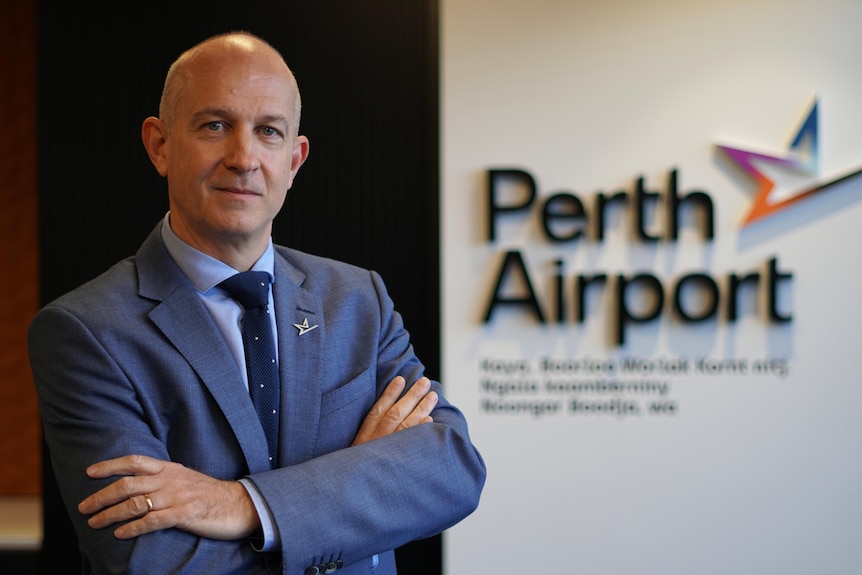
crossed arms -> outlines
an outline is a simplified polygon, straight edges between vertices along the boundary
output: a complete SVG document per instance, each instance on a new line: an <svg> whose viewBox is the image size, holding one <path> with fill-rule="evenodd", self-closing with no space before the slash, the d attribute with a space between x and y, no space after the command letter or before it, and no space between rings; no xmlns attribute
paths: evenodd
<svg viewBox="0 0 862 575"><path fill-rule="evenodd" d="M96 463L87 468L87 475L94 479L117 479L82 501L78 506L80 513L90 516L88 523L92 529L101 529L121 523L113 532L118 539L128 539L163 529L175 528L212 539L233 540L251 536L260 526L260 520L247 491L239 482L216 479L174 462L133 454ZM422 377L402 396L406 383L402 376L392 380L366 417L353 443L356 446L420 424L433 422L431 414L438 401L437 393L430 390L430 380Z"/></svg>

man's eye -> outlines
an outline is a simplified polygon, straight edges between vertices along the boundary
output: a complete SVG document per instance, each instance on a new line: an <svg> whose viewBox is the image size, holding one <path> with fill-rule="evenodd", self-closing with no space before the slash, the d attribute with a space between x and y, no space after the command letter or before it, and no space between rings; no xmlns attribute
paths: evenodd
<svg viewBox="0 0 862 575"><path fill-rule="evenodd" d="M206 128L212 131L219 131L223 129L223 122L219 121L213 121L206 124Z"/></svg>
<svg viewBox="0 0 862 575"><path fill-rule="evenodd" d="M279 133L276 129L268 126L263 126L265 127L262 127L261 131L265 136L270 137L277 136Z"/></svg>

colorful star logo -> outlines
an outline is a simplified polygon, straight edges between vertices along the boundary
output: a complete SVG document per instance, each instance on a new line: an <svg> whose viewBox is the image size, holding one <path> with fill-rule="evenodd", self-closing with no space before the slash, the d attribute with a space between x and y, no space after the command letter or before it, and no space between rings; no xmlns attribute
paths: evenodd
<svg viewBox="0 0 862 575"><path fill-rule="evenodd" d="M815 99L807 116L790 144L788 151L781 155L773 155L722 145L716 146L721 150L737 165L755 181L757 188L752 206L743 220L743 227L772 215L862 171L857 171L825 183L816 183L819 167L818 118L818 103ZM775 174L789 174L807 178L808 182L800 187L777 186Z"/></svg>

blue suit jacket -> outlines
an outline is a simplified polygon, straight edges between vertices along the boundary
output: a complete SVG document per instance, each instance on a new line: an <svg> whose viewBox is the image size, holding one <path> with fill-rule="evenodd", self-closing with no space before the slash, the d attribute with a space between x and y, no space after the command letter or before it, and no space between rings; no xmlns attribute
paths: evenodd
<svg viewBox="0 0 862 575"><path fill-rule="evenodd" d="M269 470L266 441L237 366L198 295L164 247L157 227L135 256L121 262L96 279L49 304L37 314L30 329L30 359L38 392L44 429L58 483L92 573L191 574L305 573L307 568L341 560L338 573L395 573L393 549L417 538L432 536L468 515L476 507L486 474L482 458L471 444L463 415L442 397L430 424L418 426L357 447L349 447L364 417L387 383L398 374L412 383L424 373L380 277L370 271L276 246L274 295L280 354L281 406L279 469ZM280 553L257 553L247 541L214 541L171 528L124 542L114 538L112 528L94 531L76 509L77 503L109 482L87 479L85 468L98 461L133 453L171 460L220 479L251 478L273 513L283 544ZM306 319L317 328L301 335L293 325Z"/></svg>

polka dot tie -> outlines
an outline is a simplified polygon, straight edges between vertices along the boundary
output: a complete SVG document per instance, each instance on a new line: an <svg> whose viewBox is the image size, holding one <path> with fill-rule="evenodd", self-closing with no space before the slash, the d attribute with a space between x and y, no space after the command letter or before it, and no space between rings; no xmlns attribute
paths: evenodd
<svg viewBox="0 0 862 575"><path fill-rule="evenodd" d="M275 468L277 464L279 416L279 376L268 306L270 275L265 272L248 271L239 273L218 284L245 309L241 323L250 395L265 433L269 449L270 468Z"/></svg>

